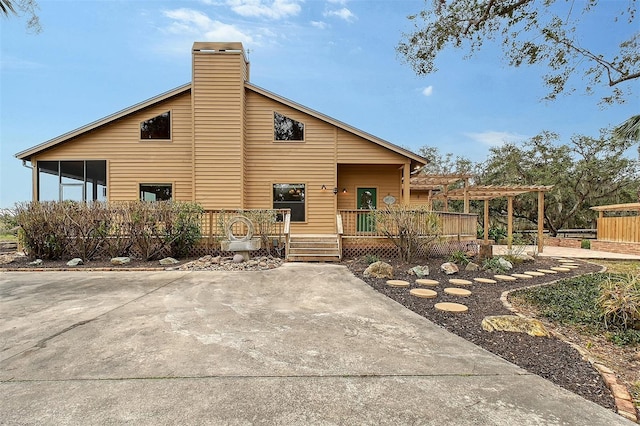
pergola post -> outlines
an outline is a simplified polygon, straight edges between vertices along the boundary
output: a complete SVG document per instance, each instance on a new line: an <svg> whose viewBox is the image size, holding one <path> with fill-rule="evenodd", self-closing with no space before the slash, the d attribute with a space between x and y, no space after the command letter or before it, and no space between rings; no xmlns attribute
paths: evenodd
<svg viewBox="0 0 640 426"><path fill-rule="evenodd" d="M411 170L410 163L405 163L403 169L403 204L409 206L410 204L410 182L411 176L410 174Z"/></svg>
<svg viewBox="0 0 640 426"><path fill-rule="evenodd" d="M513 235L513 196L508 196L508 201L507 212L508 216L507 227L507 234L508 248L510 251L512 247Z"/></svg>
<svg viewBox="0 0 640 426"><path fill-rule="evenodd" d="M544 219L544 191L538 191L538 249L538 253L543 253L543 249L544 245L543 243Z"/></svg>
<svg viewBox="0 0 640 426"><path fill-rule="evenodd" d="M464 190L463 194L464 204L463 212L468 214L470 209L469 205L469 201L468 186L469 181L467 177L464 180Z"/></svg>
<svg viewBox="0 0 640 426"><path fill-rule="evenodd" d="M488 246L489 238L489 199L484 199L484 244Z"/></svg>

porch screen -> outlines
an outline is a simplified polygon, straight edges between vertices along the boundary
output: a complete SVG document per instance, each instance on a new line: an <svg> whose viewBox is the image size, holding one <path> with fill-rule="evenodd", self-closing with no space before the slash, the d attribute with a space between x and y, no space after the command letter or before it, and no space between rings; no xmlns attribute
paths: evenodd
<svg viewBox="0 0 640 426"><path fill-rule="evenodd" d="M37 179L39 201L61 201L65 200L82 201L106 201L106 160L76 160L74 161L37 161L38 174Z"/></svg>
<svg viewBox="0 0 640 426"><path fill-rule="evenodd" d="M291 221L300 222L305 222L305 184L273 184L273 209L283 209L287 208L291 209Z"/></svg>

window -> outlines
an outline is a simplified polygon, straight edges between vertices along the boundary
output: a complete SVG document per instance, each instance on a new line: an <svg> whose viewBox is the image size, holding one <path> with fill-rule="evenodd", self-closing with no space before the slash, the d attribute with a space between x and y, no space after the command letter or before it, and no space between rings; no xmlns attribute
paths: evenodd
<svg viewBox="0 0 640 426"><path fill-rule="evenodd" d="M170 140L171 136L170 127L171 129L170 116L170 112L168 111L157 116L142 122L140 125L140 138L143 140Z"/></svg>
<svg viewBox="0 0 640 426"><path fill-rule="evenodd" d="M172 199L172 184L140 184L140 201L166 201Z"/></svg>
<svg viewBox="0 0 640 426"><path fill-rule="evenodd" d="M305 222L305 184L273 184L273 209L283 209L287 208L291 209L291 221L298 222Z"/></svg>
<svg viewBox="0 0 640 426"><path fill-rule="evenodd" d="M106 201L106 160L75 160L73 161L37 161L38 177L38 201L60 201L64 200L83 201Z"/></svg>
<svg viewBox="0 0 640 426"><path fill-rule="evenodd" d="M304 141L304 124L276 112L274 112L274 140L279 141Z"/></svg>

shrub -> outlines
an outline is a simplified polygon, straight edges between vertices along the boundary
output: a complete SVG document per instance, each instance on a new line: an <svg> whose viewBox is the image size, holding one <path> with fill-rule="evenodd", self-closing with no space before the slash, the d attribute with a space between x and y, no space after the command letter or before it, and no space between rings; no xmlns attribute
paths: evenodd
<svg viewBox="0 0 640 426"><path fill-rule="evenodd" d="M366 254L364 257L365 262L368 264L371 264L380 261L380 257L378 255L374 254Z"/></svg>
<svg viewBox="0 0 640 426"><path fill-rule="evenodd" d="M581 248L584 249L590 249L591 247L590 240L586 239L582 239L584 240L581 240Z"/></svg>
<svg viewBox="0 0 640 426"><path fill-rule="evenodd" d="M471 258L466 252L459 250L452 252L448 259L449 262L455 263L459 265L465 266L471 262Z"/></svg>
<svg viewBox="0 0 640 426"><path fill-rule="evenodd" d="M32 258L53 259L57 259L61 257L65 251L66 245L67 216L65 213L65 207L71 202L27 202L16 204L16 221L21 228L20 238L27 254Z"/></svg>
<svg viewBox="0 0 640 426"><path fill-rule="evenodd" d="M482 265L482 269L493 272L498 274L507 272L508 268L500 261L501 257L492 257L484 260Z"/></svg>
<svg viewBox="0 0 640 426"><path fill-rule="evenodd" d="M385 209L375 210L370 213L372 225L396 245L401 260L405 262L411 262L416 255L421 251L426 255L434 243L441 237L441 226L439 217L432 212L422 209L414 209L408 206L395 204L386 207Z"/></svg>
<svg viewBox="0 0 640 426"><path fill-rule="evenodd" d="M275 226L277 222L276 212L273 210L252 210L250 211L239 211L239 213L247 217L253 223L255 232L261 240L261 244L264 249L266 249L268 255L271 255L272 246L271 245L270 236L276 233L275 230ZM278 239L278 247L280 243Z"/></svg>
<svg viewBox="0 0 640 426"><path fill-rule="evenodd" d="M624 275L611 275L601 283L601 293L597 300L597 304L603 316L604 320L605 328L612 326L618 327L624 330L636 327L640 330L640 275L630 274Z"/></svg>

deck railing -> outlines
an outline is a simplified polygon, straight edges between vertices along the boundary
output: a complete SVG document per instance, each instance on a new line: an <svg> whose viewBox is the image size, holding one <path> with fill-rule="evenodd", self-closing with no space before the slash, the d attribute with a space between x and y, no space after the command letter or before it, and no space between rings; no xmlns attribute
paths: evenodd
<svg viewBox="0 0 640 426"><path fill-rule="evenodd" d="M597 219L597 239L602 241L619 242L631 242L640 243L640 216L626 216L624 217L602 217Z"/></svg>
<svg viewBox="0 0 640 426"><path fill-rule="evenodd" d="M430 214L437 214L441 227L441 236L451 238L475 238L477 231L477 214L446 212L433 212L420 210L410 212L418 216L417 223L427 223L426 216ZM339 214L341 215L343 230L343 237L351 237L376 238L385 237L381 230L376 226L375 221L371 214L372 210L361 209L363 210L340 210ZM428 232L426 225L422 231L426 236Z"/></svg>
<svg viewBox="0 0 640 426"><path fill-rule="evenodd" d="M268 243L275 245L285 245L285 226L287 226L286 218L290 215L290 209L256 209L254 210L205 210L202 217L201 230L202 239L200 243L204 243L209 247L214 247L222 240L227 238L226 231L226 227L234 216L238 216L242 215L248 217L252 222L254 226L254 236L257 237L269 238ZM246 226L241 222L236 222L233 226L232 230L234 235L238 237L242 237L246 235L247 231Z"/></svg>

